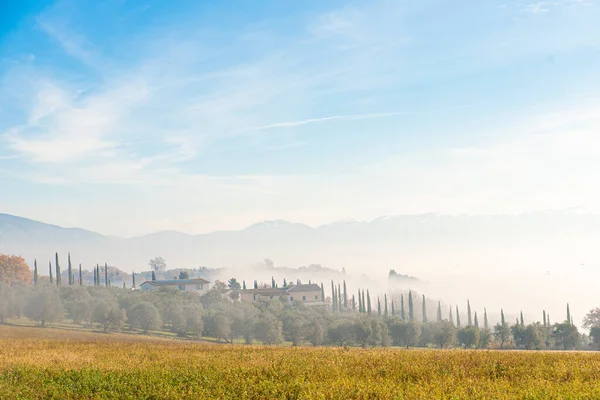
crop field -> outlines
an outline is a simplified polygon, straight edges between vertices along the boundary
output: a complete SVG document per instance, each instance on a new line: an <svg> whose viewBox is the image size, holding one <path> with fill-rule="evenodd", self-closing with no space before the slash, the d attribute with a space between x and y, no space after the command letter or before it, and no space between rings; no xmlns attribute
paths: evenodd
<svg viewBox="0 0 600 400"><path fill-rule="evenodd" d="M115 334L101 334L37 328L0 327L0 398L7 399L242 399L575 399L600 398L600 354L571 352L520 352L441 350L361 349L226 345L207 344Z"/></svg>

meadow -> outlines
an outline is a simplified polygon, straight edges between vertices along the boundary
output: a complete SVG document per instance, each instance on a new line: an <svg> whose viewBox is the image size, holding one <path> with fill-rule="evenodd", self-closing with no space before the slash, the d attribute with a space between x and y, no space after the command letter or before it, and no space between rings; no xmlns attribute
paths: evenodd
<svg viewBox="0 0 600 400"><path fill-rule="evenodd" d="M27 327L0 327L0 398L5 399L507 399L583 399L600 398L600 354L589 352L553 352L466 350L380 349L223 345L119 334L108 334Z"/></svg>

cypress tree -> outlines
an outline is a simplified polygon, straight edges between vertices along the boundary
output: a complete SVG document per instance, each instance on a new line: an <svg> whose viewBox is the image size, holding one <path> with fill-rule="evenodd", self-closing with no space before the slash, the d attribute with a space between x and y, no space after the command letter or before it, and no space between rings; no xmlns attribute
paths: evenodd
<svg viewBox="0 0 600 400"><path fill-rule="evenodd" d="M452 325L454 325L454 318L452 312L452 307L450 304L449 309L449 320Z"/></svg>
<svg viewBox="0 0 600 400"><path fill-rule="evenodd" d="M487 312L486 308L484 308L484 328L485 330L489 330L489 325L488 321Z"/></svg>
<svg viewBox="0 0 600 400"><path fill-rule="evenodd" d="M474 314L474 326L477 328L479 328L479 325L477 315L477 311L475 311Z"/></svg>
<svg viewBox="0 0 600 400"><path fill-rule="evenodd" d="M472 321L472 317L470 303L468 299L467 302L467 308L468 316L467 314L468 319L468 323L467 326L471 326L473 325Z"/></svg>
<svg viewBox="0 0 600 400"><path fill-rule="evenodd" d="M392 317L395 316L395 308L393 298L391 301L391 313Z"/></svg>
<svg viewBox="0 0 600 400"><path fill-rule="evenodd" d="M441 303L442 302L438 301L437 316L437 322L441 322L442 320L442 316Z"/></svg>
<svg viewBox="0 0 600 400"><path fill-rule="evenodd" d="M457 326L458 327L460 328L461 326L460 320L460 316L458 306L457 304L456 309Z"/></svg>
<svg viewBox="0 0 600 400"><path fill-rule="evenodd" d="M362 293L362 299L363 313L366 313L367 311L366 305L367 307L365 296L365 292L363 288Z"/></svg>
<svg viewBox="0 0 600 400"><path fill-rule="evenodd" d="M285 278L283 280L283 288L287 288L288 284L287 286L287 282Z"/></svg>
<svg viewBox="0 0 600 400"><path fill-rule="evenodd" d="M388 318L388 307L387 294L384 294L384 317L387 318Z"/></svg>
<svg viewBox="0 0 600 400"><path fill-rule="evenodd" d="M516 320L516 324L517 326L521 324L519 324L519 319L517 316Z"/></svg>
<svg viewBox="0 0 600 400"><path fill-rule="evenodd" d="M369 291L367 288L367 313L370 314L371 314L371 301Z"/></svg>
<svg viewBox="0 0 600 400"><path fill-rule="evenodd" d="M501 311L501 325L504 326L505 324L505 318L504 313L502 308Z"/></svg>
<svg viewBox="0 0 600 400"><path fill-rule="evenodd" d="M97 281L97 285L100 286L100 273L99 264L97 264L96 269Z"/></svg>
<svg viewBox="0 0 600 400"><path fill-rule="evenodd" d="M105 285L108 286L109 286L108 274L107 269L107 263L105 262L104 270L105 278Z"/></svg>
<svg viewBox="0 0 600 400"><path fill-rule="evenodd" d="M524 326L524 320L522 310L520 313L520 322L521 326Z"/></svg>
<svg viewBox="0 0 600 400"><path fill-rule="evenodd" d="M124 281L122 287L124 290L126 288L125 283Z"/></svg>
<svg viewBox="0 0 600 400"><path fill-rule="evenodd" d="M341 311L342 309L342 303L343 305L342 298L341 288L340 284L338 284L337 291L338 296L338 300L337 304L338 306L338 310Z"/></svg>
<svg viewBox="0 0 600 400"><path fill-rule="evenodd" d="M335 311L336 309L336 303L335 286L333 280L331 280L331 284L332 302L332 311Z"/></svg>
<svg viewBox="0 0 600 400"><path fill-rule="evenodd" d="M275 288L276 286L276 284L273 275L272 277L272 288Z"/></svg>
<svg viewBox="0 0 600 400"><path fill-rule="evenodd" d="M254 286L253 284L254 288L254 289L258 289L258 285L257 280L254 280Z"/></svg>
<svg viewBox="0 0 600 400"><path fill-rule="evenodd" d="M427 323L428 322L427 315L426 304L425 297L426 296L422 295L422 319L423 323Z"/></svg>
<svg viewBox="0 0 600 400"><path fill-rule="evenodd" d="M405 307L404 302L404 298L402 293L401 296L401 305L400 303L401 309L401 318L402 320L406 320Z"/></svg>
<svg viewBox="0 0 600 400"><path fill-rule="evenodd" d="M546 317L547 319L548 327L551 327L550 316L550 315L548 312Z"/></svg>
<svg viewBox="0 0 600 400"><path fill-rule="evenodd" d="M337 291L334 285L333 290L332 307L332 311L335 312L338 310L337 299L338 299L337 295Z"/></svg>
<svg viewBox="0 0 600 400"><path fill-rule="evenodd" d="M352 310L355 311L356 311L356 308L355 297L356 296L352 295Z"/></svg>
<svg viewBox="0 0 600 400"><path fill-rule="evenodd" d="M56 272L56 280L57 286L62 284L61 280L62 281L61 277L60 266L58 257L58 253L56 251L55 256L55 260L56 266L55 264Z"/></svg>
<svg viewBox="0 0 600 400"><path fill-rule="evenodd" d="M545 310L543 310L543 326L546 327L547 327L546 314Z"/></svg>
<svg viewBox="0 0 600 400"><path fill-rule="evenodd" d="M156 278L155 271L152 271L152 281L156 281Z"/></svg>
<svg viewBox="0 0 600 400"><path fill-rule="evenodd" d="M97 272L95 267L93 267L93 283L95 287L97 284Z"/></svg>
<svg viewBox="0 0 600 400"><path fill-rule="evenodd" d="M566 320L568 324L571 324L571 317L569 305L567 302L567 318Z"/></svg>
<svg viewBox="0 0 600 400"><path fill-rule="evenodd" d="M80 263L79 266L79 285L81 286L83 285L82 272L82 267Z"/></svg>
<svg viewBox="0 0 600 400"><path fill-rule="evenodd" d="M245 280L243 280L242 290L246 290L246 287Z"/></svg>
<svg viewBox="0 0 600 400"><path fill-rule="evenodd" d="M358 295L358 307L359 313L363 313L362 301L361 292L359 288Z"/></svg>
<svg viewBox="0 0 600 400"><path fill-rule="evenodd" d="M53 281L53 276L51 262L49 262L49 274L50 284L51 284L55 283Z"/></svg>
<svg viewBox="0 0 600 400"><path fill-rule="evenodd" d="M70 287L74 282L74 279L71 277L73 276L72 269L72 265L71 261L70 252L68 254L68 282Z"/></svg>
<svg viewBox="0 0 600 400"><path fill-rule="evenodd" d="M36 285L38 281L38 274L37 261L38 260L34 259L34 270L33 281L34 285Z"/></svg>
<svg viewBox="0 0 600 400"><path fill-rule="evenodd" d="M135 276L135 272L132 272L132 288L135 288L136 287Z"/></svg>
<svg viewBox="0 0 600 400"><path fill-rule="evenodd" d="M408 298L408 304L409 312L408 310L409 315L409 319L411 322L414 321L414 309L412 297L412 293L413 292L409 291Z"/></svg>
<svg viewBox="0 0 600 400"><path fill-rule="evenodd" d="M377 299L378 315L381 316L381 307L380 298L378 295Z"/></svg>
<svg viewBox="0 0 600 400"><path fill-rule="evenodd" d="M320 286L321 294L321 301L325 301L324 288L322 281Z"/></svg>
<svg viewBox="0 0 600 400"><path fill-rule="evenodd" d="M346 282L344 279L343 284L343 305L345 309L348 309L348 299Z"/></svg>

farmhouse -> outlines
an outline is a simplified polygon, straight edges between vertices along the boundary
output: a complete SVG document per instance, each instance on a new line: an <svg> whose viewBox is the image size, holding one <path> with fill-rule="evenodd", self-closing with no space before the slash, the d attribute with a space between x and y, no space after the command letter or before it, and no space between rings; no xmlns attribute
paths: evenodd
<svg viewBox="0 0 600 400"><path fill-rule="evenodd" d="M140 285L140 289L146 291L155 290L162 287L170 288L174 288L178 289L182 291L198 293L198 294L202 295L208 292L210 288L210 281L200 278L193 279L184 279L166 280L146 281Z"/></svg>
<svg viewBox="0 0 600 400"><path fill-rule="evenodd" d="M241 291L240 294L241 301L249 302L258 301L266 301L278 298L285 298L289 303L298 302L302 302L308 305L325 305L320 286L316 284L291 284L285 288L267 288L249 289Z"/></svg>

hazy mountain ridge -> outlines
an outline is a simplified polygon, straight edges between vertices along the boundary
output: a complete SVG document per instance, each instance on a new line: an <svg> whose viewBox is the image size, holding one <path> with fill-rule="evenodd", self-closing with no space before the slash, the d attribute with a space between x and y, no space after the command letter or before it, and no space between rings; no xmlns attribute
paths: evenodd
<svg viewBox="0 0 600 400"><path fill-rule="evenodd" d="M162 231L130 238L107 236L80 228L65 228L7 214L0 214L0 252L21 254L30 262L35 258L42 261L51 259L55 251L62 253L71 252L74 259L86 266L106 262L128 271L144 269L151 257L162 255L171 268L194 268L205 265L212 267L241 267L248 266L269 257L279 266L319 264L339 270L343 268L373 268L369 263L377 263L382 274L393 268L403 273L416 274L397 264L392 259L399 249L403 249L402 254L415 253L411 258L419 257L419 251L424 251L423 259L429 257L425 249L453 245L458 242L472 244L499 240L511 242L524 240L528 237L542 238L572 234L600 235L600 220L597 216L566 212L547 212L515 215L477 216L454 216L430 214L383 217L366 222L344 220L316 227L279 220L259 222L239 231L224 231L194 235L173 231ZM380 260L382 256L388 259L384 266Z"/></svg>

